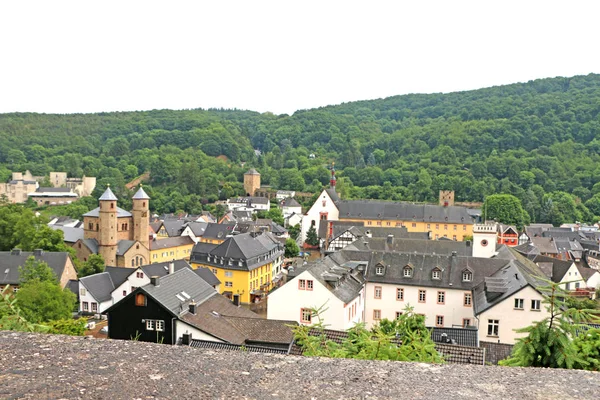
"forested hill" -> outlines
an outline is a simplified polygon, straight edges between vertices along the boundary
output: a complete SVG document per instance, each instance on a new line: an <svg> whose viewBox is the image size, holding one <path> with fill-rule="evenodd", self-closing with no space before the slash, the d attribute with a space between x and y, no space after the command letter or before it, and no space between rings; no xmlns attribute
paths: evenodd
<svg viewBox="0 0 600 400"><path fill-rule="evenodd" d="M533 220L560 222L556 218L593 220L593 215L600 215L600 116L600 75L592 75L547 79L471 91L446 94L414 94L299 111L292 116L234 110L164 110L137 112L61 115L20 113L0 115L0 179L7 180L9 171L30 169L34 174L44 174L52 170L65 170L74 176L83 174L100 177L99 187L110 181L124 196L124 183L143 171L151 171L153 204L157 211L198 210L201 203L242 193L242 174L250 165L259 168L264 183L283 189L317 191L329 181L328 163L335 161L342 196L421 201L436 201L438 189L454 189L458 201L482 201L488 194L509 193L519 197ZM262 151L262 157L255 157L254 148Z"/></svg>

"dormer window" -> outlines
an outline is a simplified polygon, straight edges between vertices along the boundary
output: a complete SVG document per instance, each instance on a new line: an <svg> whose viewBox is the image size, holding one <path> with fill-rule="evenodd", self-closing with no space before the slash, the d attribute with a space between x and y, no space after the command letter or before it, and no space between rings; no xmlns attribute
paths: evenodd
<svg viewBox="0 0 600 400"><path fill-rule="evenodd" d="M378 265L375 267L375 271L376 275L384 275L384 273L385 269L383 265Z"/></svg>
<svg viewBox="0 0 600 400"><path fill-rule="evenodd" d="M462 281L465 282L471 282L473 278L473 276L472 272L468 270L464 270L462 273Z"/></svg>
<svg viewBox="0 0 600 400"><path fill-rule="evenodd" d="M436 268L432 270L432 279L436 280L440 280L441 278L441 270L438 268Z"/></svg>
<svg viewBox="0 0 600 400"><path fill-rule="evenodd" d="M409 278L411 278L413 275L413 270L411 266L408 265L404 267L403 272L403 276Z"/></svg>

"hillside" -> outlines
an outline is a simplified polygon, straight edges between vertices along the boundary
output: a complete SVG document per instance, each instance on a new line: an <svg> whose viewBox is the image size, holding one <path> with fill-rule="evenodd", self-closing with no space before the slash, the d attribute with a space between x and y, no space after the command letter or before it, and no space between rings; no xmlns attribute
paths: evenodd
<svg viewBox="0 0 600 400"><path fill-rule="evenodd" d="M335 161L342 196L419 201L436 201L438 189L454 189L458 201L481 201L491 193L509 193L517 196L534 221L550 220L559 210L564 219L591 220L600 213L600 156L600 75L585 76L547 79L458 93L442 94L414 94L299 111L292 116L234 110L161 110L137 112L59 115L21 113L0 115L0 180L8 179L8 171L30 169L35 175L63 169L72 174L98 176L100 186L110 181L121 194L125 194L124 183L145 171L150 171L153 206L157 211L198 210L201 203L242 193L242 173L251 165L259 169L264 183L283 189L317 191L329 181L328 163ZM256 159L253 149L260 149L264 155ZM214 158L224 154L229 162ZM242 169L240 162L250 163Z"/></svg>

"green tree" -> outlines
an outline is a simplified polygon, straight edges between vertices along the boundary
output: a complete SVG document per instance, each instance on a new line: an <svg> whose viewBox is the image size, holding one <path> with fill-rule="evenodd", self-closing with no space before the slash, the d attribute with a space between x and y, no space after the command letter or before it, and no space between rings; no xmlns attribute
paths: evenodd
<svg viewBox="0 0 600 400"><path fill-rule="evenodd" d="M280 209L275 207L276 208L271 208L266 214L266 218L270 219L274 222L282 226L284 225L284 220L282 212Z"/></svg>
<svg viewBox="0 0 600 400"><path fill-rule="evenodd" d="M576 361L572 367L576 369L584 369L592 371L600 371L600 329L583 329L581 333L572 341L576 352L582 361Z"/></svg>
<svg viewBox="0 0 600 400"><path fill-rule="evenodd" d="M76 302L76 295L66 289L62 289L59 284L49 281L34 280L21 286L15 297L16 297L18 306L27 320L34 323L41 323L56 320L70 318Z"/></svg>
<svg viewBox="0 0 600 400"><path fill-rule="evenodd" d="M34 256L29 256L24 265L19 268L19 276L20 284L23 285L36 281L49 282L53 283L58 284L58 278L52 269L45 262L36 260Z"/></svg>
<svg viewBox="0 0 600 400"><path fill-rule="evenodd" d="M319 244L319 239L314 225L311 225L307 232L306 241L309 245L314 246L320 245Z"/></svg>
<svg viewBox="0 0 600 400"><path fill-rule="evenodd" d="M81 267L78 272L78 277L81 278L86 276L93 275L99 273L104 272L105 268L105 262L102 256L98 254L91 254L87 260L88 261L84 261Z"/></svg>
<svg viewBox="0 0 600 400"><path fill-rule="evenodd" d="M297 257L299 254L300 249L299 248L295 240L291 238L288 238L285 243L285 249L284 256L287 258Z"/></svg>
<svg viewBox="0 0 600 400"><path fill-rule="evenodd" d="M288 233L291 235L289 236L295 240L298 238L301 229L300 224L296 224L298 225L288 227Z"/></svg>
<svg viewBox="0 0 600 400"><path fill-rule="evenodd" d="M12 289L10 285L6 285L2 290L0 294L0 330L5 330L27 332L47 332L49 328L45 326L29 322L24 316L23 318L21 311L17 305L17 300L13 295Z"/></svg>
<svg viewBox="0 0 600 400"><path fill-rule="evenodd" d="M523 226L529 224L529 216L523 208L519 199L512 195L506 194L497 194L486 197L483 208L483 218L486 220L495 220L502 223L510 225L516 225L518 229L522 229Z"/></svg>

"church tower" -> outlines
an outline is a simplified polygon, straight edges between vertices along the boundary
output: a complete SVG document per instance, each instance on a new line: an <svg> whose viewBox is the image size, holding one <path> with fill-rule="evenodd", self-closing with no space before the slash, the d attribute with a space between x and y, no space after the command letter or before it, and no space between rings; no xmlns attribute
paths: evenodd
<svg viewBox="0 0 600 400"><path fill-rule="evenodd" d="M255 169L251 169L244 174L244 189L247 196L255 196L256 191L260 188L261 182L260 177L260 173Z"/></svg>
<svg viewBox="0 0 600 400"><path fill-rule="evenodd" d="M108 186L106 190L99 199L99 224L98 247L98 252L103 258L107 266L117 266L116 257L118 239L117 230L117 198Z"/></svg>
<svg viewBox="0 0 600 400"><path fill-rule="evenodd" d="M497 232L497 225L494 223L487 223L483 224L473 224L473 257L490 258L496 254Z"/></svg>
<svg viewBox="0 0 600 400"><path fill-rule="evenodd" d="M133 202L133 207L132 211L133 219L133 240L138 241L144 245L145 247L149 249L149 203L150 197L145 192L141 186L132 198Z"/></svg>

